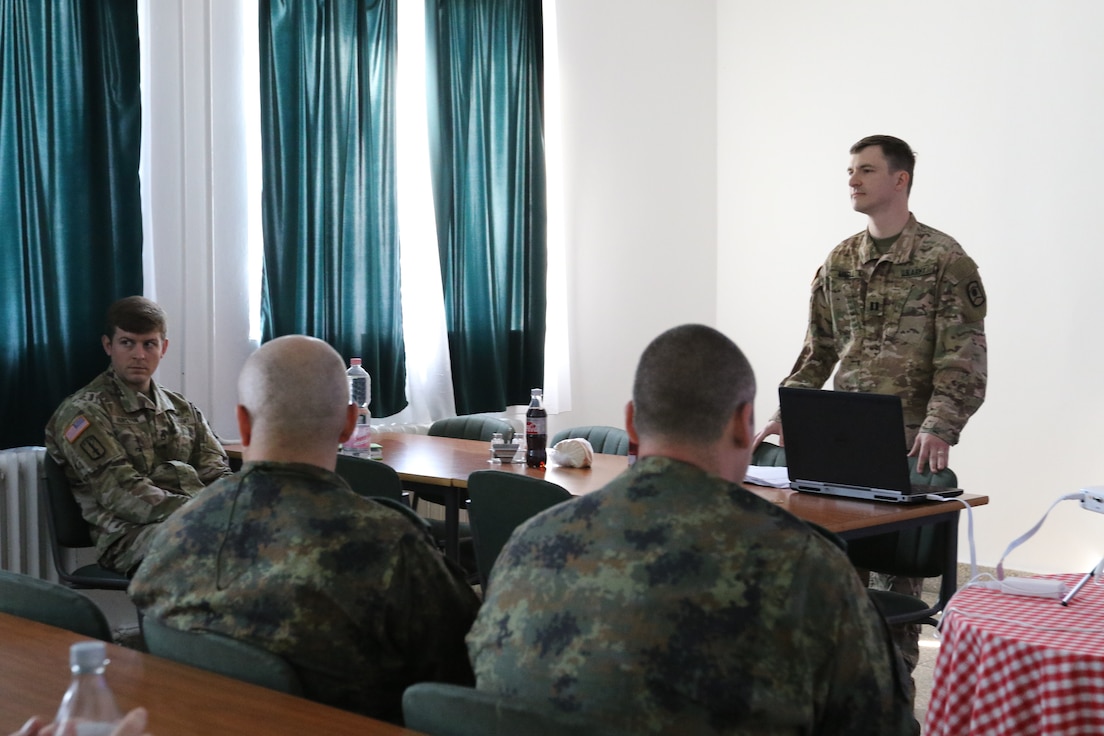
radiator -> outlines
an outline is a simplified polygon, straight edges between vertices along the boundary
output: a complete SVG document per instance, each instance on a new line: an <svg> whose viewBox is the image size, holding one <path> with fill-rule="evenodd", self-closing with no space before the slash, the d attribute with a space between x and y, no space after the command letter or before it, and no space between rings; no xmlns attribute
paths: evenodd
<svg viewBox="0 0 1104 736"><path fill-rule="evenodd" d="M41 498L40 489L45 482L43 467L44 447L21 447L0 450L0 569L23 573L35 577L54 581L58 580L52 561L46 515Z"/></svg>

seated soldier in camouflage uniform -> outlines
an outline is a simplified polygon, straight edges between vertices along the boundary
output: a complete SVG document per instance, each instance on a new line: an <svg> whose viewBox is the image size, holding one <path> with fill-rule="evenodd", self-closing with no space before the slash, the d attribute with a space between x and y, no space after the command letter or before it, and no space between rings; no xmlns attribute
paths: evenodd
<svg viewBox="0 0 1104 736"><path fill-rule="evenodd" d="M685 325L660 334L641 357L626 415L627 430L639 446L639 461L600 491L561 504L531 519L514 533L493 568L483 607L466 641L480 690L521 698L561 716L567 713L590 724L594 733L795 734L908 734L920 731L910 709L910 682L886 628L840 548L799 519L740 486L748 466L753 436L754 375L742 352L723 334L702 325Z"/></svg>
<svg viewBox="0 0 1104 736"><path fill-rule="evenodd" d="M133 572L148 548L150 536L157 525L204 487L231 472L225 451L199 410L184 397L157 384L151 379L168 347L166 317L159 305L139 295L121 299L109 307L102 344L112 364L105 372L62 402L46 426L45 443L50 455L62 466L89 525L102 566L127 574Z"/></svg>
<svg viewBox="0 0 1104 736"><path fill-rule="evenodd" d="M303 336L285 336L266 343L247 360L239 380L238 421L246 460L238 475L213 484L161 526L129 589L132 599L143 613L178 629L212 631L254 643L286 658L298 672L308 698L389 721L401 722L401 694L408 685L424 680L471 684L473 678L463 641L480 603L460 570L446 561L424 531L402 513L357 494L334 472L338 445L350 436L357 419L341 357L326 342Z"/></svg>

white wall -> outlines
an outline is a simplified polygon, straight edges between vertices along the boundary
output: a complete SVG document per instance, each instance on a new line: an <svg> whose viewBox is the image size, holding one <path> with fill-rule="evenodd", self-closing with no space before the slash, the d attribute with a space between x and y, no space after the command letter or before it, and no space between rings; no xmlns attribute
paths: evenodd
<svg viewBox="0 0 1104 736"><path fill-rule="evenodd" d="M693 320L717 325L746 349L760 379L759 419L774 409L773 387L789 370L802 340L809 281L830 247L865 224L848 206L845 173L848 145L864 135L881 131L906 138L919 153L913 208L921 220L955 236L978 262L989 294L990 395L951 456L963 486L993 499L974 513L980 563L994 565L1008 542L1030 527L1059 495L1103 480L1096 422L1104 402L1093 378L1104 352L1095 329L1097 283L1104 252L1095 245L1093 177L1104 157L1096 137L1104 55L1093 39L1104 18L1096 0L1069 0L1048 4L1003 0L894 4L856 0L762 3L745 0L558 0L563 83L570 326L572 331L573 410L550 419L553 429L586 423L620 424L636 360L646 342L668 326ZM154 230L159 257L158 293L180 330L159 378L182 388L214 418L217 431L232 433L233 380L248 349L243 295L230 288L225 276L240 267L237 183L224 170L238 150L219 95L208 92L234 54L225 55L229 22L247 2L157 0L158 98L152 111L164 124L157 154L180 171L160 176L159 218ZM1009 558L1010 567L1041 571L1086 569L1104 553L1104 519L1067 501L1055 510L1038 535Z"/></svg>
<svg viewBox="0 0 1104 736"><path fill-rule="evenodd" d="M1098 243L1095 175L1104 162L1099 130L1104 53L1096 37L1104 21L1104 5L1088 0L1046 4L1000 0L898 4L863 1L766 3L718 0L719 94L719 275L718 321L752 356L760 381L759 415L763 417L777 405L772 386L788 373L803 338L809 281L832 245L865 226L864 218L850 210L845 177L849 145L868 133L888 133L907 139L919 154L911 207L922 221L955 236L979 264L989 297L989 396L950 456L962 486L992 499L975 513L978 556L982 564L995 565L1008 543L1031 527L1058 496L1104 480L1099 443L1104 394L1097 376L1104 350L1099 339L1099 280L1104 254ZM1104 552L1104 518L1067 501L1054 511L1039 534L1009 557L1010 567L1038 571L1087 570Z"/></svg>
<svg viewBox="0 0 1104 736"><path fill-rule="evenodd" d="M622 426L636 360L647 343L665 328L686 322L714 323L716 296L716 86L715 5L713 0L682 0L676 5L658 0L557 0L564 118L566 237L570 261L568 265L573 410L549 418L551 431L587 423Z"/></svg>

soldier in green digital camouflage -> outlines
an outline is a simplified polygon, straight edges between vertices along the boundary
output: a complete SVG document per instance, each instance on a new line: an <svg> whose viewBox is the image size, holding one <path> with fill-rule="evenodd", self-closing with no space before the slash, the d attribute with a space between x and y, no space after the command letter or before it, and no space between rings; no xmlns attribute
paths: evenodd
<svg viewBox="0 0 1104 736"><path fill-rule="evenodd" d="M897 138L879 135L864 138L852 146L849 182L853 209L868 216L868 228L835 246L813 280L806 340L791 374L781 385L820 388L836 369L833 385L836 390L890 394L901 397L910 456L916 457L916 471L947 469L950 446L957 444L965 424L984 401L987 378L987 345L984 327L987 302L977 265L953 238L917 221L908 204L916 157L907 143ZM919 625L907 625L894 631L911 671L918 659ZM880 580L880 584L905 594L920 595L923 580L899 577ZM777 412L756 436L755 445L775 433L784 442L783 428Z"/></svg>
<svg viewBox="0 0 1104 736"><path fill-rule="evenodd" d="M256 644L287 659L297 672L309 698L341 708L401 723L401 694L408 685L427 680L471 684L473 677L463 641L480 602L460 571L445 560L421 528L401 512L354 493L335 471L338 444L349 437L357 420L357 407L351 403L343 360L326 342L303 336L285 336L266 343L247 360L239 380L238 420L246 461L238 474L209 486L161 526L129 589L130 596L142 613L177 629L212 631Z"/></svg>
<svg viewBox="0 0 1104 736"><path fill-rule="evenodd" d="M166 319L160 306L145 297L133 296L119 300L109 307L102 344L112 364L105 372L62 402L45 427L45 444L51 456L62 466L91 530L101 565L128 575L143 558L156 525L165 519L205 486L230 473L226 453L200 411L184 397L157 384L152 377L168 347Z"/></svg>
<svg viewBox="0 0 1104 736"><path fill-rule="evenodd" d="M640 359L626 416L627 431L639 445L639 461L605 488L551 508L516 529L493 568L483 606L467 640L478 689L517 698L596 733L743 734L913 734L920 730L910 708L911 684L885 626L839 546L801 520L742 487L753 439L754 376L740 349L714 328L687 324L665 332L650 344Z"/></svg>

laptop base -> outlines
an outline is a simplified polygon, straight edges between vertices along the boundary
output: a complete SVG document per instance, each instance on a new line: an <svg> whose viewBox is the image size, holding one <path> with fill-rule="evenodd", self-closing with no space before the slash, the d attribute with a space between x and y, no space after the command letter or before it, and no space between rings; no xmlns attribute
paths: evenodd
<svg viewBox="0 0 1104 736"><path fill-rule="evenodd" d="M930 494L946 498L952 498L963 494L963 490L958 488L940 487L933 486L929 488L912 493L906 493L885 489L875 489L864 487L855 487L837 484L829 484L814 482L794 481L789 484L791 489L801 492L837 497L845 497L854 499L906 504L930 501L926 496Z"/></svg>

